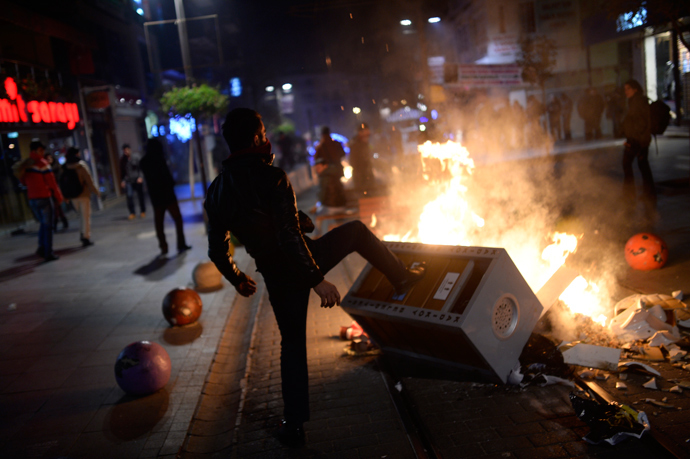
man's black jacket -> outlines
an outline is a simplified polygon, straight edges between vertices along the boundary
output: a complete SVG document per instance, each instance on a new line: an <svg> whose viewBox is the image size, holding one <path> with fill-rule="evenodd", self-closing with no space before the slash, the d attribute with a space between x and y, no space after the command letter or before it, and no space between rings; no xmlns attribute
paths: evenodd
<svg viewBox="0 0 690 459"><path fill-rule="evenodd" d="M230 231L245 247L247 251L256 261L257 269L266 277L280 276L280 280L296 286L314 287L324 279L309 250L301 231L294 192L286 174L282 169L272 166L273 156L254 152L233 154L223 162L223 170L209 187L205 203L208 221L209 256L224 276L236 287L246 279L227 254L226 232Z"/></svg>

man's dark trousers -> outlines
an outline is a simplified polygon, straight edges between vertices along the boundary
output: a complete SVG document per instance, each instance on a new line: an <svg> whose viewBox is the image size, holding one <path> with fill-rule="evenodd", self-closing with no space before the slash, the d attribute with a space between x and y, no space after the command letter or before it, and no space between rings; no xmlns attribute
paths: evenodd
<svg viewBox="0 0 690 459"><path fill-rule="evenodd" d="M277 271L263 274L270 300L281 334L281 373L285 420L290 423L302 423L308 421L310 416L309 407L306 332L307 312L310 288L291 285L285 280L288 276ZM321 271L324 275L350 253L357 252L394 283L402 281L406 273L406 266L360 221L353 221L336 228L315 241L305 237L308 247Z"/></svg>

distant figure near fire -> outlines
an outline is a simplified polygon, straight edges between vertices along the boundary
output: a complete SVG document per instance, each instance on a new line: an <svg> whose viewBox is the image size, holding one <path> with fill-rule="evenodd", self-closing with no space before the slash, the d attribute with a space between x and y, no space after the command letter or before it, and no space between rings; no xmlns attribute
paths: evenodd
<svg viewBox="0 0 690 459"><path fill-rule="evenodd" d="M223 170L210 186L205 204L208 220L209 257L242 296L251 296L257 291L255 281L240 270L228 256L227 230L236 236L256 262L256 268L263 276L270 300L281 334L281 372L284 407L284 419L274 436L285 444L296 448L306 442L302 424L310 419L306 339L307 308L311 289L319 296L321 306L330 308L340 303L340 294L335 286L324 279L324 275L349 254L356 251L387 277L398 292L405 292L424 276L424 267L409 269L360 221L350 222L336 228L314 241L303 234L315 229L309 217L297 210L295 195L285 171L272 165L274 159L261 116L254 110L239 107L229 113L223 126L223 135L232 154L223 163Z"/></svg>

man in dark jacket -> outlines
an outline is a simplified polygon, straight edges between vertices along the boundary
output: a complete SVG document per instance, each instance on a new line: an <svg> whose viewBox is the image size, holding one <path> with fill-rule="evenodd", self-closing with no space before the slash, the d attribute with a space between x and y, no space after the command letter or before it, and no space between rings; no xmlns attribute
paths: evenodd
<svg viewBox="0 0 690 459"><path fill-rule="evenodd" d="M129 220L135 219L134 193L137 192L141 212L140 217L145 218L145 203L143 185L143 178L139 166L140 159L138 155L132 155L131 147L127 144L123 144L122 149L123 154L120 160L121 186L125 191L129 213Z"/></svg>
<svg viewBox="0 0 690 459"><path fill-rule="evenodd" d="M630 79L624 85L624 89L628 102L628 110L622 122L622 130L626 139L622 163L624 172L624 188L625 198L630 205L634 206L636 196L634 182L633 163L636 158L643 180L643 200L648 213L653 213L656 208L656 192L652 174L648 159L649 147L651 140L651 129L650 108L641 86L636 80Z"/></svg>
<svg viewBox="0 0 690 459"><path fill-rule="evenodd" d="M145 177L149 194L154 210L154 222L157 237L162 256L168 255L168 247L164 230L164 217L166 210L175 222L178 252L181 253L192 248L187 245L183 229L183 222L174 188L175 183L165 158L162 143L157 139L153 138L148 141L145 154L140 163L140 167Z"/></svg>
<svg viewBox="0 0 690 459"><path fill-rule="evenodd" d="M223 133L232 155L223 162L223 170L210 186L205 204L208 220L209 257L242 296L255 294L256 285L253 279L240 271L227 254L226 232L229 231L241 241L256 263L257 270L262 273L281 334L281 372L284 407L284 420L275 435L282 442L290 446L304 445L303 423L309 420L309 407L306 341L306 321L309 296L312 287L321 300L321 306L329 308L340 303L340 295L336 287L324 279L324 275L347 255L356 251L386 275L398 292L405 292L424 275L424 268L410 270L360 221L346 223L314 241L303 235L311 221L296 208L295 196L286 172L272 165L274 157L260 115L251 109L239 108L229 113L223 126Z"/></svg>

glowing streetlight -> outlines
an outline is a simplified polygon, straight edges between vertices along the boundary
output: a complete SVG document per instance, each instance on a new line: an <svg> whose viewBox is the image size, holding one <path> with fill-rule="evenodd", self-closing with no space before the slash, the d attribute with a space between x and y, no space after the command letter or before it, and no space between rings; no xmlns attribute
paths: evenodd
<svg viewBox="0 0 690 459"><path fill-rule="evenodd" d="M289 83L286 83L282 85L282 87L283 91L287 93L291 91L293 86Z"/></svg>
<svg viewBox="0 0 690 459"><path fill-rule="evenodd" d="M431 23L437 23L441 21L440 17L430 17L432 18L428 18L428 22Z"/></svg>
<svg viewBox="0 0 690 459"><path fill-rule="evenodd" d="M267 86L265 89L265 91L270 93L275 91L275 87L273 86Z"/></svg>
<svg viewBox="0 0 690 459"><path fill-rule="evenodd" d="M405 19L400 21L400 24L404 26L410 26L412 23L412 21L408 19Z"/></svg>
<svg viewBox="0 0 690 459"><path fill-rule="evenodd" d="M359 114L361 113L361 109L358 107L353 107L353 109L352 110L354 114Z"/></svg>

